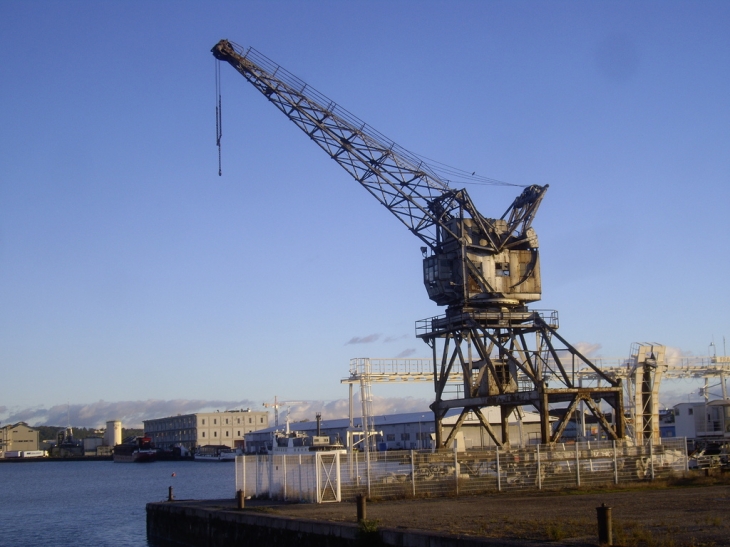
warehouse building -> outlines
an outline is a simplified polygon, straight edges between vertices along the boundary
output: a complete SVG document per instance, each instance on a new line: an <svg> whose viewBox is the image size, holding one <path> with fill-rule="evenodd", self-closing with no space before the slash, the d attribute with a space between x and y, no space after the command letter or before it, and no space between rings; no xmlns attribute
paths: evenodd
<svg viewBox="0 0 730 547"><path fill-rule="evenodd" d="M231 448L243 448L245 434L256 430L268 428L268 413L251 411L250 409L242 409L220 412L198 413L148 420L144 420L144 434L152 439L155 446L162 449L169 450L176 446L181 446L189 450L205 445L225 445Z"/></svg>
<svg viewBox="0 0 730 547"><path fill-rule="evenodd" d="M30 427L24 422L19 422L13 425L7 425L0 428L0 458L4 458L6 452L29 451L35 451L39 450L39 431Z"/></svg>
<svg viewBox="0 0 730 547"><path fill-rule="evenodd" d="M432 412L421 412L374 416L373 420L378 450L420 450L431 449L435 446L434 419ZM509 425L510 442L514 446L538 443L540 438L540 416L533 412L523 412L521 417L515 414ZM478 418L470 412L457 435L457 443L459 447L470 449L493 447L495 443L481 425ZM321 434L330 437L330 441L348 445L349 419L336 419L321 421ZM271 427L246 434L246 453L262 453L267 451L271 446L275 428ZM487 419L497 437L501 439L501 423L500 410L493 407L482 409L483 416ZM305 433L311 436L316 435L317 423L313 421L290 423L290 430ZM443 421L443 430L444 438L448 436L458 418L460 410L456 409L447 414ZM362 418L354 418L353 429L362 431Z"/></svg>

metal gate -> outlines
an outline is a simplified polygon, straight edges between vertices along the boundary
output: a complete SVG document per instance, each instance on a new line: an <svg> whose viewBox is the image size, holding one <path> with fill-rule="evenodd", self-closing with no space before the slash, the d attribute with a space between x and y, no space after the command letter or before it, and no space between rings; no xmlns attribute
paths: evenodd
<svg viewBox="0 0 730 547"><path fill-rule="evenodd" d="M317 495L317 503L336 502L341 502L340 461L340 452L316 452L316 473Z"/></svg>

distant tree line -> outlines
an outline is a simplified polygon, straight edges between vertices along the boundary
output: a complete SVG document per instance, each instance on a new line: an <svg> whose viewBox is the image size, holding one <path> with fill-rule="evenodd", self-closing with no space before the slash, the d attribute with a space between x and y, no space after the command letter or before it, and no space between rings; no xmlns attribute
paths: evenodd
<svg viewBox="0 0 730 547"><path fill-rule="evenodd" d="M66 429L66 426L32 426L34 429L39 431L39 437L41 441L49 440L54 442L57 438L58 432ZM79 440L89 437L99 437L103 436L103 431L93 428L72 427L74 439ZM143 430L134 428L122 428L122 439L132 436L139 436L143 435Z"/></svg>

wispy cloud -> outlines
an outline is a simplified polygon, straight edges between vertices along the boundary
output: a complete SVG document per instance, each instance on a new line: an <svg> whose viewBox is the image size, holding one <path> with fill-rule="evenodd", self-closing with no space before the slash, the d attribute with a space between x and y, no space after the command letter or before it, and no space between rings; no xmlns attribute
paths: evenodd
<svg viewBox="0 0 730 547"><path fill-rule="evenodd" d="M1 407L0 414L4 423L26 422L30 425L54 425L63 426L69 424L78 427L103 427L108 420L121 420L124 427L141 427L144 420L197 412L238 408L257 407L261 404L250 400L234 401L212 400L194 400L177 399L173 400L157 400L106 402L102 400L88 404L57 405L46 408L38 407L22 409Z"/></svg>
<svg viewBox="0 0 730 547"><path fill-rule="evenodd" d="M577 342L574 346L580 353L586 357L591 358L595 358L600 356L599 353L602 347L601 344L596 343L582 342Z"/></svg>
<svg viewBox="0 0 730 547"><path fill-rule="evenodd" d="M290 421L314 420L318 412L322 414L322 419L332 419L347 418L349 414L349 399L339 399L331 401L312 401L291 406L288 411ZM429 405L432 401L424 398L404 397L383 397L373 396L372 411L375 415L412 412L422 412L429 411ZM359 394L354 393L354 413L357 418L361 415L361 408ZM280 424L288 412L280 410Z"/></svg>
<svg viewBox="0 0 730 547"><path fill-rule="evenodd" d="M676 365L680 364L683 358L692 357L693 353L689 351L684 351L677 347L667 346L665 352L665 360L668 365Z"/></svg>
<svg viewBox="0 0 730 547"><path fill-rule="evenodd" d="M430 411L429 406L433 401L429 399L409 397L386 397L388 398L374 396L372 405L374 414L378 415L383 414L388 414L414 412L421 412Z"/></svg>
<svg viewBox="0 0 730 547"><path fill-rule="evenodd" d="M376 341L380 338L381 334L372 334L362 337L354 337L349 340L345 345L358 344L365 344L372 343Z"/></svg>
<svg viewBox="0 0 730 547"><path fill-rule="evenodd" d="M415 349L411 348L403 351L396 355L396 358L403 358L408 357L416 353L418 351Z"/></svg>
<svg viewBox="0 0 730 547"><path fill-rule="evenodd" d="M239 401L174 399L176 400L153 400L108 402L102 400L87 404L56 405L49 407L36 407L23 409L0 407L0 417L3 423L16 423L22 421L32 426L45 425L65 426L70 423L73 427L103 428L109 420L121 420L124 428L142 427L144 420L191 413L242 408L252 408L263 410L260 401L243 400ZM328 401L312 401L294 405L289 408L289 416L291 421L314 420L317 412L321 413L324 419L348 418L349 412L349 400L345 398ZM374 396L372 410L374 414L427 411L431 400L408 397L382 397ZM361 415L359 395L356 391L354 395L355 413L356 417ZM280 409L280 422L284 420L287 413L286 409Z"/></svg>
<svg viewBox="0 0 730 547"><path fill-rule="evenodd" d="M404 335L396 336L387 336L384 340L385 343L390 343L398 341L409 338L410 337L406 334L402 334Z"/></svg>

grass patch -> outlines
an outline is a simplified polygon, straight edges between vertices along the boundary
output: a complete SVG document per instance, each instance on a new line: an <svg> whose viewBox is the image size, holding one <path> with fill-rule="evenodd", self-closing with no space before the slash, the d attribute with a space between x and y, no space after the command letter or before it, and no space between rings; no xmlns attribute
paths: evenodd
<svg viewBox="0 0 730 547"><path fill-rule="evenodd" d="M545 533L547 537L550 541L559 541L564 539L567 537L567 533L563 526L562 522L552 522L547 524L545 529Z"/></svg>
<svg viewBox="0 0 730 547"><path fill-rule="evenodd" d="M614 521L613 530L613 544L628 547L679 547L670 533L665 531L661 532L633 521L626 522Z"/></svg>
<svg viewBox="0 0 730 547"><path fill-rule="evenodd" d="M671 487L688 487L707 486L730 485L730 473L723 473L711 476L705 476L703 472L697 471L690 471L682 475L671 476L664 481Z"/></svg>

